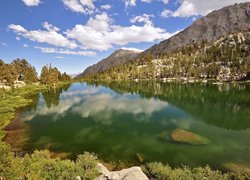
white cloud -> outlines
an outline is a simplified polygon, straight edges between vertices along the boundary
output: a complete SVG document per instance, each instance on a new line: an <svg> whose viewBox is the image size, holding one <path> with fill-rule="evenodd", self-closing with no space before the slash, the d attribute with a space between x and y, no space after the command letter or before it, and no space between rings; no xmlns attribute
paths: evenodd
<svg viewBox="0 0 250 180"><path fill-rule="evenodd" d="M45 22L42 24L45 29L49 31L55 31L56 32L61 30L57 27L55 26L52 26L54 25L47 23L49 22Z"/></svg>
<svg viewBox="0 0 250 180"><path fill-rule="evenodd" d="M143 21L145 24L141 26L132 25L130 26L121 26L112 24L112 19L105 13L97 15L93 18L90 18L86 25L82 25L78 24L72 29L65 32L68 38L74 39L80 43L82 49L93 49L102 51L103 50L107 50L115 45L123 46L129 43L152 42L157 40L161 40L166 39L173 35L173 34L166 32L163 28L154 27L154 25L145 23L147 22Z"/></svg>
<svg viewBox="0 0 250 180"><path fill-rule="evenodd" d="M95 56L96 54L96 52L90 51L75 51L67 49L60 49L52 48L44 47L36 46L35 48L40 50L41 52L46 53L60 54L71 55L87 56Z"/></svg>
<svg viewBox="0 0 250 180"><path fill-rule="evenodd" d="M96 116L98 114L102 114L102 119L105 119L105 117L109 118L110 117L112 112L126 113L130 113L135 115L140 114L142 114L146 116L150 116L154 113L162 110L169 107L169 104L153 98L149 99L131 99L125 95L121 97L115 97L110 94L106 93L102 93L104 94L98 94L93 96L89 96L85 97L85 101L78 106L73 107L72 110L73 112L78 113L84 118L92 116ZM98 102L100 103L95 103Z"/></svg>
<svg viewBox="0 0 250 180"><path fill-rule="evenodd" d="M111 9L111 5L107 4L106 5L102 5L101 8L102 9L108 10Z"/></svg>
<svg viewBox="0 0 250 180"><path fill-rule="evenodd" d="M6 43L2 42L0 42L1 45L4 46L8 46Z"/></svg>
<svg viewBox="0 0 250 180"><path fill-rule="evenodd" d="M42 30L29 30L20 25L11 24L7 27L18 35L17 40L20 40L20 37L23 37L32 41L40 43L46 43L55 46L65 48L63 49L43 49L43 52L50 53L70 54L79 55L83 55L92 56L96 54L96 52L90 51L81 51L84 50L95 50L102 51L107 50L116 46L125 46L130 43L154 42L166 39L170 37L176 33L169 33L164 29L159 27L155 27L151 19L152 15L144 14L141 16L136 16L130 19L131 23L143 23L140 25L133 24L129 26L123 26L115 24L113 19L105 12L90 17L86 24L76 24L73 28L62 31L57 27L45 21L42 25L44 29ZM74 52L66 49L78 49L78 51L74 50Z"/></svg>
<svg viewBox="0 0 250 180"><path fill-rule="evenodd" d="M155 0L140 0L143 2L147 3L151 3L152 1L156 1ZM166 4L170 1L168 0L157 0L157 1L161 1L165 4Z"/></svg>
<svg viewBox="0 0 250 180"><path fill-rule="evenodd" d="M166 18L172 16L173 14L173 12L171 10L167 9L166 9L162 11L161 16Z"/></svg>
<svg viewBox="0 0 250 180"><path fill-rule="evenodd" d="M203 16L209 13L214 10L219 9L225 6L232 5L236 3L249 2L249 0L202 0L204 1L198 0L181 0L180 5L180 6L173 14L174 17L187 17L194 16L203 15Z"/></svg>
<svg viewBox="0 0 250 180"><path fill-rule="evenodd" d="M20 37L16 37L16 40L19 41L21 40Z"/></svg>
<svg viewBox="0 0 250 180"><path fill-rule="evenodd" d="M46 22L44 24L43 22L43 27L48 31L36 30L30 30L30 31L24 28L20 25L18 25L12 24L8 26L10 30L11 30L17 34L17 35L22 36L25 38L29 39L29 40L41 43L45 43L50 44L56 46L71 48L72 49L77 47L77 44L74 42L69 40L61 34L59 32L58 34L59 28L56 27Z"/></svg>
<svg viewBox="0 0 250 180"><path fill-rule="evenodd" d="M31 121L35 116L40 115L52 115L53 117L53 119L57 120L59 116L64 116L67 111L75 104L79 103L81 100L81 98L79 97L69 97L71 98L62 99L57 106L52 106L49 108L47 108L45 103L42 105L38 106L36 111L32 111L28 113L23 116L22 115L22 120L25 121Z"/></svg>
<svg viewBox="0 0 250 180"><path fill-rule="evenodd" d="M22 0L26 6L37 6L42 2L40 0Z"/></svg>
<svg viewBox="0 0 250 180"><path fill-rule="evenodd" d="M54 58L59 59L67 59L63 56L57 56Z"/></svg>
<svg viewBox="0 0 250 180"><path fill-rule="evenodd" d="M134 18L130 19L131 24L132 23L141 22L145 24L150 26L151 24L152 26L152 20L151 22L150 17L153 17L153 15L144 14L141 16L135 16Z"/></svg>
<svg viewBox="0 0 250 180"><path fill-rule="evenodd" d="M91 14L93 13L95 9L95 5L92 3L96 0L63 0L63 2L66 8L67 8L75 12L87 14Z"/></svg>
<svg viewBox="0 0 250 180"><path fill-rule="evenodd" d="M132 6L136 6L136 0L125 0L125 6L127 7Z"/></svg>
<svg viewBox="0 0 250 180"><path fill-rule="evenodd" d="M26 49L28 46L27 44L23 44L23 45Z"/></svg>
<svg viewBox="0 0 250 180"><path fill-rule="evenodd" d="M16 33L25 33L28 31L20 25L19 25L12 24L8 26L8 28Z"/></svg>
<svg viewBox="0 0 250 180"><path fill-rule="evenodd" d="M123 47L120 49L126 50L138 52L142 52L145 51L137 48L135 48L127 47Z"/></svg>

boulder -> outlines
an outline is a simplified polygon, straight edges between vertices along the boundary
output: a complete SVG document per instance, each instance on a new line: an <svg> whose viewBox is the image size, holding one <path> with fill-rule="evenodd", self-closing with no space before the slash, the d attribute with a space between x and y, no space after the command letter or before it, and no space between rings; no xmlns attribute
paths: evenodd
<svg viewBox="0 0 250 180"><path fill-rule="evenodd" d="M171 137L172 141L180 143L184 143L194 145L204 145L209 143L209 140L206 138L194 133L181 129L177 129L171 133Z"/></svg>
<svg viewBox="0 0 250 180"><path fill-rule="evenodd" d="M133 167L126 169L124 169L120 171L109 171L103 164L99 163L98 162L97 168L98 166L98 169L101 174L96 180L148 180L147 176L143 173L140 167Z"/></svg>

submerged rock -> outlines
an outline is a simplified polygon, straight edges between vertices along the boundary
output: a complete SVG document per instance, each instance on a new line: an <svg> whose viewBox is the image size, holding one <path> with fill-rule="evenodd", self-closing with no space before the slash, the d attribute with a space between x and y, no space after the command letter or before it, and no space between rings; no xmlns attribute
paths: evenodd
<svg viewBox="0 0 250 180"><path fill-rule="evenodd" d="M102 174L95 180L148 180L147 176L143 173L140 167L133 167L126 169L124 169L120 171L109 171L103 164L99 163L98 162L97 168L98 166L99 172Z"/></svg>
<svg viewBox="0 0 250 180"><path fill-rule="evenodd" d="M180 143L184 143L194 145L205 145L209 143L209 140L206 138L194 133L184 130L180 129L179 129L177 129L171 133L171 137L172 141Z"/></svg>
<svg viewBox="0 0 250 180"><path fill-rule="evenodd" d="M141 164L144 160L141 154L139 153L134 154L136 155L136 158Z"/></svg>

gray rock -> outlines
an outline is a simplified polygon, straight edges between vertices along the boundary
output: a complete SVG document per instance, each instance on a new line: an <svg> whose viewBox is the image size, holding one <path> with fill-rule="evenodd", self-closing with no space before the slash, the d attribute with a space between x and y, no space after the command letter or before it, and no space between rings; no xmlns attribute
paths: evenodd
<svg viewBox="0 0 250 180"><path fill-rule="evenodd" d="M79 180L81 180L81 178L82 177L78 176L74 179Z"/></svg>
<svg viewBox="0 0 250 180"><path fill-rule="evenodd" d="M120 171L109 171L105 166L100 163L99 162L97 166L99 170L99 171L102 175L95 179L98 180L148 180L147 176L143 173L140 167L133 167L126 169L124 169Z"/></svg>
<svg viewBox="0 0 250 180"><path fill-rule="evenodd" d="M196 21L190 26L181 32L168 39L163 41L159 45L155 45L142 53L150 53L156 56L160 54L171 52L176 49L192 43L200 43L203 41L214 42L219 38L227 35L232 33L239 32L250 29L250 1L245 3L237 4L225 7L219 10L216 10L210 13L206 16L201 18Z"/></svg>

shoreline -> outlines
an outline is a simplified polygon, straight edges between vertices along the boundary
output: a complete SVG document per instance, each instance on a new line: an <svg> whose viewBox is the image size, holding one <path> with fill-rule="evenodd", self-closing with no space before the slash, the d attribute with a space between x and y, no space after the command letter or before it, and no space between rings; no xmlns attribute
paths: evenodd
<svg viewBox="0 0 250 180"><path fill-rule="evenodd" d="M236 80L226 81L220 81L213 79L203 79L205 80L199 79L186 79L168 78L163 78L159 79L139 79L129 80L131 79L125 80L118 80L104 79L100 80L92 79L80 79L75 82L130 82L128 81L135 82L152 81L156 82L171 83L184 83L191 84L195 83L214 84L228 84L226 83L233 84L242 84L246 83L246 84L250 83L250 80L240 80L234 81Z"/></svg>
<svg viewBox="0 0 250 180"><path fill-rule="evenodd" d="M25 93L20 93L23 95L21 96L19 95L16 96L19 98L21 98L17 100L23 99L22 98L24 99L22 100L26 100L26 102L17 106L18 107L14 106L14 109L15 107L14 112L12 111L11 113L14 113L14 117L16 117L18 109L28 106L33 102L29 99L27 99L23 97L22 96L25 96L27 92ZM40 90L39 87L37 89L32 89L31 87L31 92L27 94L29 94L36 93L41 91L44 90L49 90L43 87L40 87ZM8 125L10 124L4 126L6 127L4 128L2 128L1 126L1 133L2 135L2 131L5 131L5 136L6 134L6 129L4 129L9 126ZM230 171L219 171L225 173L230 173ZM13 119L12 117L11 120L8 122L10 123ZM11 151L13 151L13 147L11 147ZM1 142L2 141L5 139L1 138ZM98 162L103 162L100 160L98 160ZM4 141L4 143L8 143L6 142ZM28 154L32 154L34 153L30 153ZM141 165L144 166L144 164ZM20 158L22 157L17 157ZM105 163L108 164L110 163ZM68 159L67 157L66 159Z"/></svg>

